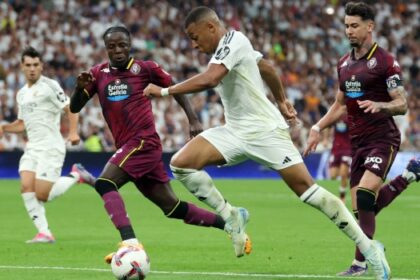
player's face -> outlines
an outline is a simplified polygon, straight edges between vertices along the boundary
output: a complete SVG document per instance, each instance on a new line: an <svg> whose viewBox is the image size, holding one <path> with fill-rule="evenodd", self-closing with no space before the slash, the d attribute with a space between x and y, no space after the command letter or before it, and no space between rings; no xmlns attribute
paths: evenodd
<svg viewBox="0 0 420 280"><path fill-rule="evenodd" d="M205 21L190 24L186 29L186 32L192 43L192 47L199 50L201 52L208 54L213 54L217 47L218 41L215 37L215 26L211 22Z"/></svg>
<svg viewBox="0 0 420 280"><path fill-rule="evenodd" d="M129 59L129 53L131 48L131 44L130 39L124 32L114 32L107 34L104 41L107 53L110 60L111 66L119 68L125 67Z"/></svg>
<svg viewBox="0 0 420 280"><path fill-rule="evenodd" d="M371 34L374 26L373 21L369 20L365 20L365 21L359 16L350 16L346 15L345 18L345 28L346 35L348 38L352 47L357 47L355 48L361 47L364 42Z"/></svg>
<svg viewBox="0 0 420 280"><path fill-rule="evenodd" d="M21 67L24 74L27 82L30 84L34 84L40 77L43 69L43 65L39 57L35 57L25 56L23 58L23 62L21 63Z"/></svg>

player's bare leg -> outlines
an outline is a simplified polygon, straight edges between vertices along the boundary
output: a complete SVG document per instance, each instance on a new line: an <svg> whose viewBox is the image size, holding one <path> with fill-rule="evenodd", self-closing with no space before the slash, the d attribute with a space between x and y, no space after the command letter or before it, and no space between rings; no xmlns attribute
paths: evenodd
<svg viewBox="0 0 420 280"><path fill-rule="evenodd" d="M171 161L171 169L174 175L190 192L217 212L223 218L226 223L225 229L231 236L235 251L236 256L240 257L251 252L252 248L250 239L245 232L246 225L249 219L249 215L247 209L233 207L221 194L215 186L210 176L202 169L208 165L220 165L226 163L224 158L216 148L201 136L197 136L189 142L179 151L175 154Z"/></svg>

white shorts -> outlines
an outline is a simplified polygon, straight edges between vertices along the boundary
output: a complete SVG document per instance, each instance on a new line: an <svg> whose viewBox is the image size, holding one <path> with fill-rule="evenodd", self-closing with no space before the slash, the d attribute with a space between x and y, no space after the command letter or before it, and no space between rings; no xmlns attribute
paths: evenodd
<svg viewBox="0 0 420 280"><path fill-rule="evenodd" d="M39 179L47 181L54 182L61 176L62 167L64 162L65 155L66 154L56 149L44 150L40 150L26 149L20 160L19 167L19 172L24 171L30 171L36 173L36 179Z"/></svg>
<svg viewBox="0 0 420 280"><path fill-rule="evenodd" d="M272 131L266 133L257 139L249 140L242 139L236 136L229 130L223 126L221 127L217 127L206 130L200 134L203 137L208 141L221 153L228 165L234 165L250 159L276 171L286 168L299 163L303 162L301 155L291 140L288 130L278 128Z"/></svg>

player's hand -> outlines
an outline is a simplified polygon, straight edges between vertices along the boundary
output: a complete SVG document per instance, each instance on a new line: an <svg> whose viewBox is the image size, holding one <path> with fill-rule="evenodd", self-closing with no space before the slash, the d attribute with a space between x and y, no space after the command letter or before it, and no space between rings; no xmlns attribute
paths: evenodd
<svg viewBox="0 0 420 280"><path fill-rule="evenodd" d="M2 138L4 134L3 127L4 126L0 125L0 138Z"/></svg>
<svg viewBox="0 0 420 280"><path fill-rule="evenodd" d="M92 73L84 71L85 72L81 72L77 77L76 87L80 89L82 89L86 87L95 80L95 79L92 74Z"/></svg>
<svg viewBox="0 0 420 280"><path fill-rule="evenodd" d="M161 92L161 90L162 88L158 86L151 83L149 83L147 87L143 90L143 94L144 96L157 97L162 97Z"/></svg>
<svg viewBox="0 0 420 280"><path fill-rule="evenodd" d="M67 141L71 143L71 145L78 145L80 142L80 136L76 133L70 133L68 136Z"/></svg>
<svg viewBox="0 0 420 280"><path fill-rule="evenodd" d="M360 101L362 100L357 100L357 102L359 106L359 108L364 109L364 113L376 113L380 112L381 108L380 103L371 101L370 100L366 100Z"/></svg>
<svg viewBox="0 0 420 280"><path fill-rule="evenodd" d="M315 129L311 129L309 135L306 147L303 153L303 156L306 156L315 151L317 146L320 141L320 134L319 132L314 130Z"/></svg>
<svg viewBox="0 0 420 280"><path fill-rule="evenodd" d="M198 121L198 120L190 124L190 138L193 138L202 132L203 130L202 124Z"/></svg>
<svg viewBox="0 0 420 280"><path fill-rule="evenodd" d="M293 106L290 102L290 101L286 99L284 102L278 104L280 112L286 120L287 121L292 121L296 119L297 119L297 112Z"/></svg>

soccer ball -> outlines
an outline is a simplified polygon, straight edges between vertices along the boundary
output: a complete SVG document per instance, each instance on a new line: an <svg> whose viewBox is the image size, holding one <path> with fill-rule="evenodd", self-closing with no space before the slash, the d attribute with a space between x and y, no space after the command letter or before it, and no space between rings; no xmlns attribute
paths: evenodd
<svg viewBox="0 0 420 280"><path fill-rule="evenodd" d="M145 279L146 275L150 272L150 262L145 250L140 247L136 247L130 246L126 247L122 247L113 255L111 263L111 268L114 275L117 279L124 280L135 279L139 280Z"/></svg>

